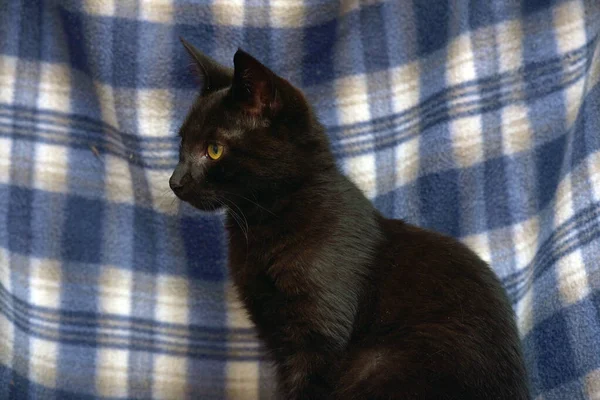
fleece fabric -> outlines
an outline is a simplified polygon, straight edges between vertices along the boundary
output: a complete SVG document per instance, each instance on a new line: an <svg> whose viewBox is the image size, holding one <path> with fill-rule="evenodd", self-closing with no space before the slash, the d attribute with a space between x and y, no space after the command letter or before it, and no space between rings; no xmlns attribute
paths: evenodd
<svg viewBox="0 0 600 400"><path fill-rule="evenodd" d="M380 0L145 0L0 0L0 399L271 399L273 374L227 278L226 242L221 215L201 213L177 201L168 187L168 178L177 161L177 131L198 91L179 35L227 66L239 46L303 89L326 127L339 165L384 214L449 234L465 242L491 264L508 291L517 315L534 399L600 399L600 48L600 2L596 0L543 0L499 1L435 0L384 1Z"/></svg>

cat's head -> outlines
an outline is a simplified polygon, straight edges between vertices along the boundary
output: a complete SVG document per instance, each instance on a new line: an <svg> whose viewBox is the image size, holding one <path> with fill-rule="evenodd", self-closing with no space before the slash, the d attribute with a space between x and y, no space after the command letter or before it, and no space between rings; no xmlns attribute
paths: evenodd
<svg viewBox="0 0 600 400"><path fill-rule="evenodd" d="M232 69L221 65L200 52L182 39L183 44L192 58L200 85L199 94L179 132L181 139L179 162L169 181L171 188L178 197L200 209L206 210L235 205L249 201L256 203L270 202L290 188L298 187L324 169L331 168L334 163L328 146L328 142L309 105L300 91L284 79L278 76L246 52L239 50L234 55Z"/></svg>

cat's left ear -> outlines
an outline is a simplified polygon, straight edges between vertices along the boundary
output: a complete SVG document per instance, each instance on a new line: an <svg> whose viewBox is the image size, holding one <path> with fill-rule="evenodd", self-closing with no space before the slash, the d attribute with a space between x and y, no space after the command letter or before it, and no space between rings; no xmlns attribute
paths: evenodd
<svg viewBox="0 0 600 400"><path fill-rule="evenodd" d="M249 54L240 49L234 54L234 76L231 90L234 98L242 107L247 113L255 115L262 115L266 113L273 114L279 110L281 103L277 88L280 80L274 73Z"/></svg>
<svg viewBox="0 0 600 400"><path fill-rule="evenodd" d="M180 36L180 40L188 53L194 61L195 73L200 82L202 96L226 87L230 86L233 78L233 71L217 62L197 49Z"/></svg>

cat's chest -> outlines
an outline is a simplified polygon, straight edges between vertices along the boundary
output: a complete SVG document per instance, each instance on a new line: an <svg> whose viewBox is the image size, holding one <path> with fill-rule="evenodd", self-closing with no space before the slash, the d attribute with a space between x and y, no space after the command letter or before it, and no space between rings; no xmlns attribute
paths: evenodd
<svg viewBox="0 0 600 400"><path fill-rule="evenodd" d="M287 324L286 314L292 311L292 305L289 300L289 296L278 288L272 277L259 267L249 262L241 263L230 263L230 272L239 297L243 303L251 319L258 329L260 335L263 339L267 339L280 330L281 326Z"/></svg>
<svg viewBox="0 0 600 400"><path fill-rule="evenodd" d="M286 285L290 283L292 277L299 269L306 268L306 264L310 262L307 256L307 241L302 239L302 235L291 233L276 235L271 232L264 234L255 234L247 238L233 230L230 234L229 259L229 269L235 284L242 290L246 287L253 287L259 284L262 289L261 293L270 292L279 290L285 290Z"/></svg>
<svg viewBox="0 0 600 400"><path fill-rule="evenodd" d="M305 280L306 265L301 265L291 253L286 251L281 252L256 246L253 250L247 251L243 248L230 248L229 261L230 275L237 290L240 298L257 324L265 323L267 324L279 322L289 313L294 314L296 308L304 304L306 298L305 294L307 287Z"/></svg>
<svg viewBox="0 0 600 400"><path fill-rule="evenodd" d="M255 301L269 301L275 298L289 295L293 292L293 288L288 287L294 282L292 278L294 265L283 260L273 259L263 254L236 254L236 252L231 252L229 259L229 270L234 283L243 298Z"/></svg>

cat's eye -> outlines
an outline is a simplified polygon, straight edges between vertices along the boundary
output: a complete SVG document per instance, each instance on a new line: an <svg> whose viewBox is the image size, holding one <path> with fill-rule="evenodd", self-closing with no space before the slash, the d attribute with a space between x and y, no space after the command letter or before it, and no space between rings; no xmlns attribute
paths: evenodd
<svg viewBox="0 0 600 400"><path fill-rule="evenodd" d="M209 143L207 149L207 154L212 160L216 160L218 159L222 156L224 147L222 145L215 143Z"/></svg>

